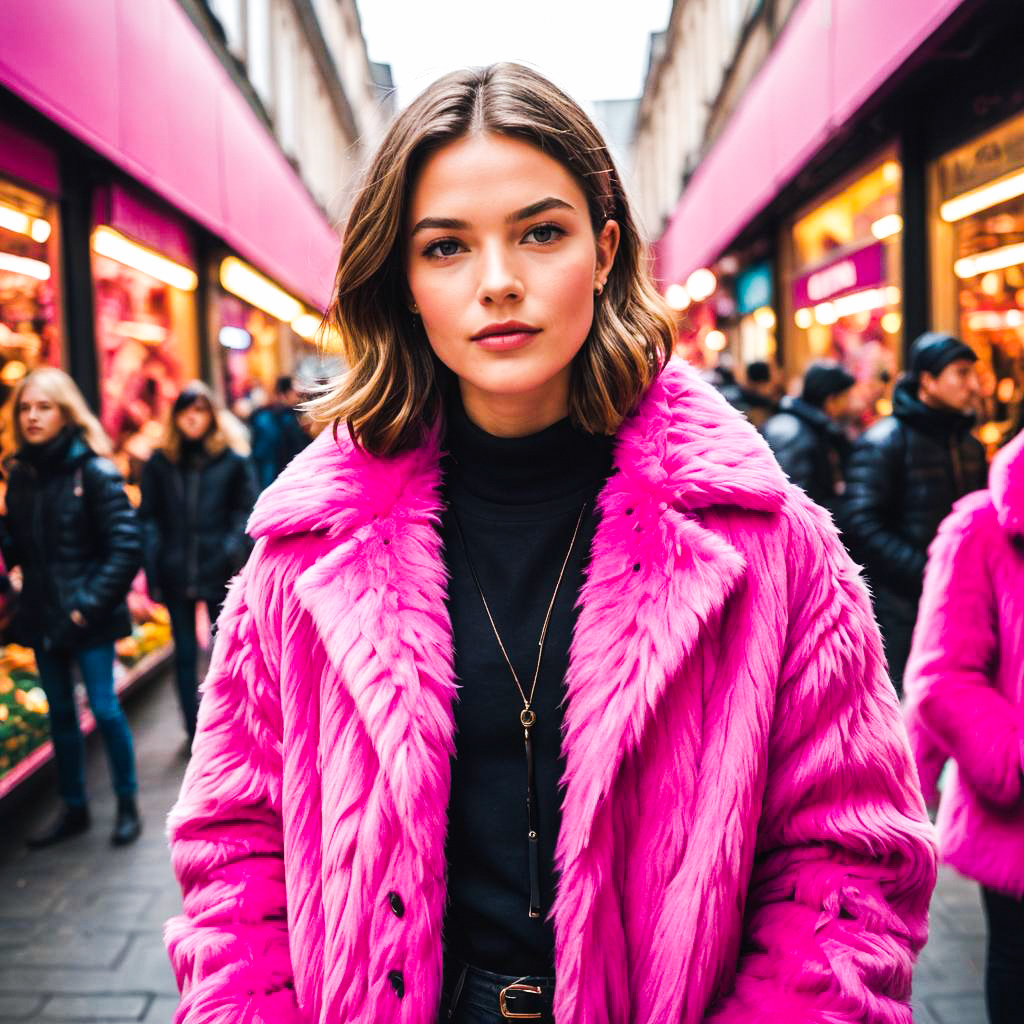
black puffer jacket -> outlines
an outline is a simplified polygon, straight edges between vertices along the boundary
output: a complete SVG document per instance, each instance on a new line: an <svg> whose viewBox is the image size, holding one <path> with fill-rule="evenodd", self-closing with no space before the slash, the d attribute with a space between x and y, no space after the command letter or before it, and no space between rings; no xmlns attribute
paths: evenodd
<svg viewBox="0 0 1024 1024"><path fill-rule="evenodd" d="M145 540L145 566L151 594L158 599L221 600L226 583L244 564L252 547L244 529L256 497L255 475L250 460L228 449L210 457L200 446L185 445L179 460L174 463L163 451L157 451L145 465L142 478L142 500L140 508Z"/></svg>
<svg viewBox="0 0 1024 1024"><path fill-rule="evenodd" d="M959 497L986 486L987 466L983 445L971 435L972 419L959 413L934 410L920 401L914 380L903 379L894 393L894 414L873 425L855 447L847 467L845 495L840 508L840 525L853 556L863 564L873 588L876 612L885 639L892 675L900 683L916 618L928 548L941 523Z"/></svg>
<svg viewBox="0 0 1024 1024"><path fill-rule="evenodd" d="M125 493L123 479L112 462L93 453L76 430L67 429L46 445L25 445L8 464L7 513L3 520L2 545L7 566L20 565L23 575L23 587L9 637L19 643L50 649L81 649L129 635L132 625L125 599L141 561L141 537L137 516ZM69 616L77 609L87 622L84 627L75 625Z"/></svg>
<svg viewBox="0 0 1024 1024"><path fill-rule="evenodd" d="M792 482L804 490L812 500L830 510L834 509L850 448L850 444L840 426L821 409L799 398L787 397L780 402L780 411L769 419L762 428L762 433L783 470Z"/></svg>

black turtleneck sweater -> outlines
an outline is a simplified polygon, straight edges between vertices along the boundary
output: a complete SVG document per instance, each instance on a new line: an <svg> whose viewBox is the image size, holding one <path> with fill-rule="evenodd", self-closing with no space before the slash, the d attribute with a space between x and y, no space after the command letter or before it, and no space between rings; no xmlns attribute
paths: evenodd
<svg viewBox="0 0 1024 1024"><path fill-rule="evenodd" d="M442 527L446 565L450 575L448 605L454 633L456 678L460 688L455 708L456 752L453 762L448 834L449 902L445 926L446 947L456 958L497 974L553 975L555 934L548 918L555 891L554 855L560 821L561 731L569 648L577 613L576 605L596 525L595 498L612 468L612 439L580 432L565 419L529 437L497 438L473 425L457 399L448 406ZM525 752L519 714L524 706L484 610L453 515L457 513L469 553L502 638L525 692L529 694L544 617L583 504L587 506L554 608L533 704L538 719L533 729L538 803L542 917L530 919Z"/></svg>

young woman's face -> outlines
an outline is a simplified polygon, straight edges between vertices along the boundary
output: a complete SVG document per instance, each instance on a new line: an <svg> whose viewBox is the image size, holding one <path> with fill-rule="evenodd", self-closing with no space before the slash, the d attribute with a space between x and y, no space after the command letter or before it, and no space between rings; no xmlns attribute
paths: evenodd
<svg viewBox="0 0 1024 1024"><path fill-rule="evenodd" d="M42 444L54 439L65 425L66 419L59 405L33 384L28 384L21 393L18 406L19 427L26 441L33 444Z"/></svg>
<svg viewBox="0 0 1024 1024"><path fill-rule="evenodd" d="M445 146L425 162L411 196L406 255L409 289L434 353L459 377L466 409L478 424L497 433L515 433L543 427L567 414L570 365L586 339L593 320L596 286L605 284L620 239L618 224L608 220L595 238L584 193L566 167L526 142L499 135L473 135Z"/></svg>
<svg viewBox="0 0 1024 1024"><path fill-rule="evenodd" d="M201 401L196 401L176 415L176 425L185 438L192 441L198 441L206 435L212 425L212 415L210 409Z"/></svg>

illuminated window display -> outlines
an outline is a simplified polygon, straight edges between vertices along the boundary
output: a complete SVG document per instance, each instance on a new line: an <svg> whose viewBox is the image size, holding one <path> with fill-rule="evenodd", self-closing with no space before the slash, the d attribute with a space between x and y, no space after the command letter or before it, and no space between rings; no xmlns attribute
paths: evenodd
<svg viewBox="0 0 1024 1024"><path fill-rule="evenodd" d="M198 281L194 271L157 254L103 225L94 231L92 261L97 350L101 393L101 421L115 445L123 473L130 479L134 477L133 466L146 460L161 437L166 414L183 383L198 376L196 317L194 294Z"/></svg>
<svg viewBox="0 0 1024 1024"><path fill-rule="evenodd" d="M62 356L58 271L59 265L55 212L52 203L35 194L0 180L0 404L5 403L11 388L28 370L41 363L61 366Z"/></svg>
<svg viewBox="0 0 1024 1024"><path fill-rule="evenodd" d="M808 362L817 358L835 358L845 365L858 379L856 395L866 421L889 411L888 388L900 366L902 346L901 241L902 225L900 202L901 166L891 152L871 162L823 201L800 216L791 226L788 259L788 288L784 289L788 323L785 365L788 378L801 375Z"/></svg>
<svg viewBox="0 0 1024 1024"><path fill-rule="evenodd" d="M1021 427L1024 402L1024 116L1019 116L940 159L934 167L932 218L936 321L942 328L962 337L979 354L978 370L983 394L978 435L991 450Z"/></svg>

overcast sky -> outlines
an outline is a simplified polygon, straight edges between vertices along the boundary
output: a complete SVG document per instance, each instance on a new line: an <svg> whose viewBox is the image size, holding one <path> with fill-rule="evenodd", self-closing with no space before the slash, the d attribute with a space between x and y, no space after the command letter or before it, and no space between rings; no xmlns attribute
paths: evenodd
<svg viewBox="0 0 1024 1024"><path fill-rule="evenodd" d="M509 60L525 63L547 75L580 102L639 96L645 75L649 33L666 27L672 0L478 0L356 0L371 60L391 64L400 104L404 106L437 77L456 68Z"/></svg>

